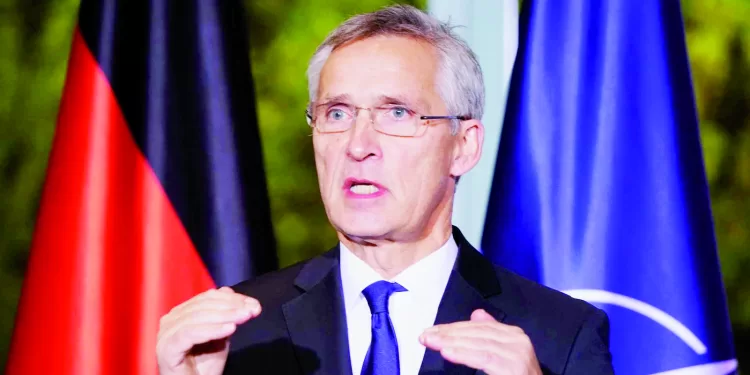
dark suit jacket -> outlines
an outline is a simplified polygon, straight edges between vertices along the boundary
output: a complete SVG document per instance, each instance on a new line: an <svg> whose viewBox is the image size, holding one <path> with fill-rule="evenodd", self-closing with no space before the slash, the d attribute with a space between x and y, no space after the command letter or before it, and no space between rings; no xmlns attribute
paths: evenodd
<svg viewBox="0 0 750 375"><path fill-rule="evenodd" d="M311 260L235 285L233 290L259 299L263 309L260 316L240 326L231 339L229 358L224 374L351 374L346 323L339 268L339 246ZM543 371L547 374L613 374L608 346L609 336L608 318L604 312L586 303L518 276L503 268L494 266L468 243L458 230L454 228L454 237L459 247L458 257L438 310L435 324L469 320L474 309L483 308L501 322L522 328L530 338ZM419 374L476 374L475 370L445 361L438 352L427 349Z"/></svg>

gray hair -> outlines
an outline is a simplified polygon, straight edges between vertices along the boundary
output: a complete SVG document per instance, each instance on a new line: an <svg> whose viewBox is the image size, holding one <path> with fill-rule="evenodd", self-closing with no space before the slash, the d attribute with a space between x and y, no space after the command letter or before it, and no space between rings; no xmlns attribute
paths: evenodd
<svg viewBox="0 0 750 375"><path fill-rule="evenodd" d="M449 25L438 20L416 8L406 5L395 5L373 12L355 16L347 20L327 36L323 43L319 46L309 62L307 73L310 104L315 102L322 68L330 55L335 49L351 42L383 35L411 37L429 43L438 51L440 57L439 70L437 76L437 87L450 115L467 116L474 119L482 119L485 93L481 68L474 53L463 40L457 36ZM458 129L458 121L453 121L452 132L456 133Z"/></svg>

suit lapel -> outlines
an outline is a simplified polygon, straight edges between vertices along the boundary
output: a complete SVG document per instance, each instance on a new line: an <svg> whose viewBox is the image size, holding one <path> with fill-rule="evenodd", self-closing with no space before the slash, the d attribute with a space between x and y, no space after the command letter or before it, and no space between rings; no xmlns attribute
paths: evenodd
<svg viewBox="0 0 750 375"><path fill-rule="evenodd" d="M295 285L304 292L300 296L284 304L282 308L296 356L304 374L351 374L346 320L341 287L341 280L338 259L338 246L327 253L310 261L303 268L295 280Z"/></svg>
<svg viewBox="0 0 750 375"><path fill-rule="evenodd" d="M459 253L437 313L435 325L469 320L473 311L477 309L484 309L498 320L502 322L505 318L506 314L491 303L492 297L499 295L501 290L493 265L467 242L458 229L454 227L454 237L459 247ZM473 374L477 371L464 366L454 364L444 360L439 352L427 349L420 370L419 374L454 374L458 375Z"/></svg>
<svg viewBox="0 0 750 375"><path fill-rule="evenodd" d="M303 291L300 296L284 304L282 308L296 356L303 374L352 374L349 356L348 338L339 264L339 250L338 246L323 255L312 259L304 266L295 280L295 285ZM492 303L501 292L494 266L466 241L460 231L455 226L453 234L459 248L458 256L437 313L435 325L468 320L475 309L484 309L499 321L504 321L506 314ZM476 374L475 370L443 360L441 353L426 349L419 374L449 374L461 375Z"/></svg>

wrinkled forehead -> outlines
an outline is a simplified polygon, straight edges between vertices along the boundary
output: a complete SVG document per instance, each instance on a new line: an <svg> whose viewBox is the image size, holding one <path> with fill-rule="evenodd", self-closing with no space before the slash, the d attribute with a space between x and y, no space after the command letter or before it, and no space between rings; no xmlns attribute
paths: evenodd
<svg viewBox="0 0 750 375"><path fill-rule="evenodd" d="M427 43L413 38L394 36L378 36L357 41L341 46L332 52L322 69L317 94L317 103L325 102L341 97L357 105L375 105L393 97L416 106L433 107L440 99L437 89L437 76L439 63L438 54L434 47Z"/></svg>

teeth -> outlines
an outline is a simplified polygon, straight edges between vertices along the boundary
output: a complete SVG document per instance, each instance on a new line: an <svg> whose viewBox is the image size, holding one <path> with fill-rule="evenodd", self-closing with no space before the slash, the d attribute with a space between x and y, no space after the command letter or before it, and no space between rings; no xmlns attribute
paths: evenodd
<svg viewBox="0 0 750 375"><path fill-rule="evenodd" d="M350 191L356 194L365 195L373 194L379 191L379 190L376 186L372 185L354 185L350 187Z"/></svg>

